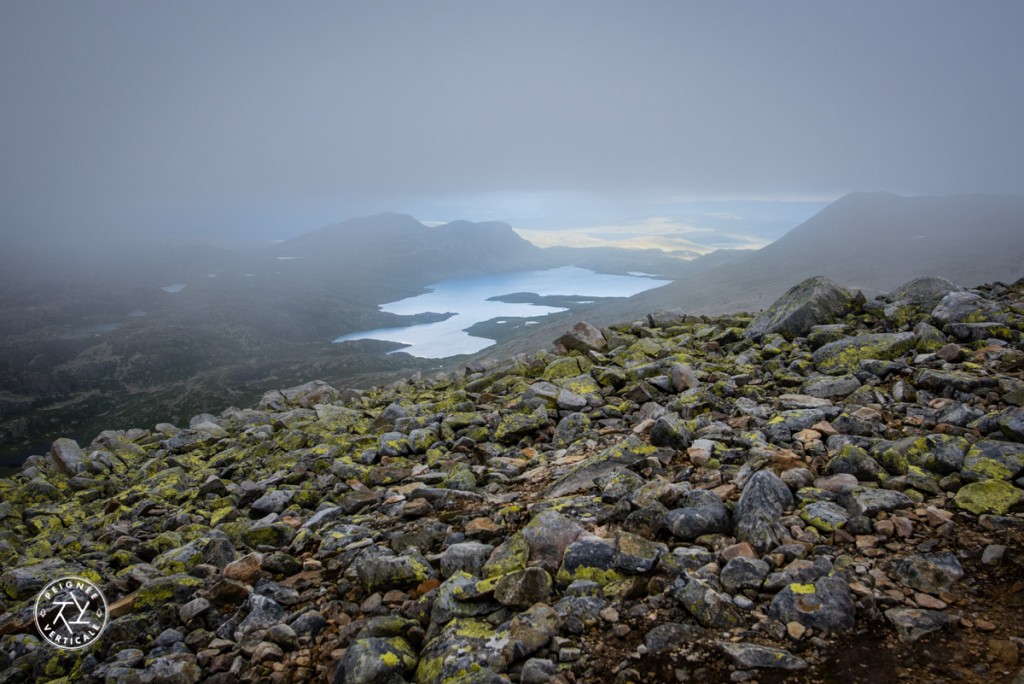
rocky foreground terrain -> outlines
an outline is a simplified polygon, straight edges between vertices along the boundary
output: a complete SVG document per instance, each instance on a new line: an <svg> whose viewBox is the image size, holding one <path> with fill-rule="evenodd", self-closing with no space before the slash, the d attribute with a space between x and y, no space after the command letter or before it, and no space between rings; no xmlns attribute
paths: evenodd
<svg viewBox="0 0 1024 684"><path fill-rule="evenodd" d="M86 448L64 438L0 485L0 680L146 682L443 682L970 681L1024 681L1019 659L1024 642L1024 282L965 290L940 279L919 279L874 302L819 277L795 287L762 314L708 318L667 311L601 330L580 323L547 351L360 392L316 383L267 393L257 407L194 417L188 426L103 432ZM82 651L57 651L37 638L31 609L44 583L64 574L97 581L110 603L111 619L98 643Z"/></svg>

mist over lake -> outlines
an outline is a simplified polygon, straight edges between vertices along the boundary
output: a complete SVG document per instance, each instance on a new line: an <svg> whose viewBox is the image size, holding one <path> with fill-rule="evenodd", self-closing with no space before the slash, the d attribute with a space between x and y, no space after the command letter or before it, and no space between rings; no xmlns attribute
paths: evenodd
<svg viewBox="0 0 1024 684"><path fill-rule="evenodd" d="M444 280L428 286L427 293L381 305L381 311L402 315L414 315L428 312L450 314L447 319L437 322L351 333L334 339L335 343L367 339L395 342L406 345L400 351L422 358L437 358L476 353L494 344L494 340L470 335L465 331L475 324L493 319L534 318L565 311L563 307L505 301L494 299L517 293L530 293L540 296L564 296L579 297L578 304L589 303L593 298L626 297L667 284L671 281L645 277L602 274L573 266L546 270L510 272L483 276Z"/></svg>

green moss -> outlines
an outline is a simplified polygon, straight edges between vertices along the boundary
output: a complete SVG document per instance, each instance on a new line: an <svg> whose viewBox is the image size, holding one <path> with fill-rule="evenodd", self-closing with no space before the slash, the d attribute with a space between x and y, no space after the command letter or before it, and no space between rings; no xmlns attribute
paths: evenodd
<svg viewBox="0 0 1024 684"><path fill-rule="evenodd" d="M816 594L816 587L812 584L793 583L788 586L792 592L796 594L803 595Z"/></svg>

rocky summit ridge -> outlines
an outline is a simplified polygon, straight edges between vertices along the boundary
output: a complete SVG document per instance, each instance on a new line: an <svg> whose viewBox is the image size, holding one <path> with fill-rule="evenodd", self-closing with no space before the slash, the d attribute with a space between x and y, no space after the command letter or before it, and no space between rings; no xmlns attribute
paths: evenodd
<svg viewBox="0 0 1024 684"><path fill-rule="evenodd" d="M814 278L793 288L760 315L696 316L670 311L602 329L580 322L548 350L361 391L339 390L321 382L266 393L257 407L195 416L188 426L103 432L86 448L63 438L0 485L0 680L119 682L497 682L822 681L841 673L850 681L1009 681L1023 677L1018 660L1024 634L1024 375L1024 282L967 288L925 277L871 301L824 278ZM81 651L56 650L39 640L32 617L36 594L50 580L69 574L101 585L110 605L110 621L97 643Z"/></svg>

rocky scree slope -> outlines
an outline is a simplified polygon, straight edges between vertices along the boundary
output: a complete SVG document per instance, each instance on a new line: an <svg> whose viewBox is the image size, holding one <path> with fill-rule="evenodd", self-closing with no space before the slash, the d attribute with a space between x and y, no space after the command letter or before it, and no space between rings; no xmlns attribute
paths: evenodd
<svg viewBox="0 0 1024 684"><path fill-rule="evenodd" d="M854 654L854 668L885 661L886 647L902 657L881 675L1006 682L1019 673L1024 472L1024 282L965 290L940 279L920 279L872 302L820 277L792 289L756 318L743 314L711 318L664 312L601 330L581 322L561 338L553 350L358 392L316 383L267 393L257 407L196 416L188 426L103 432L86 448L64 438L0 485L0 681L128 682L512 682L773 681L825 676ZM99 582L111 604L111 619L99 642L84 651L58 651L43 644L34 632L32 605L45 581L70 573Z"/></svg>

